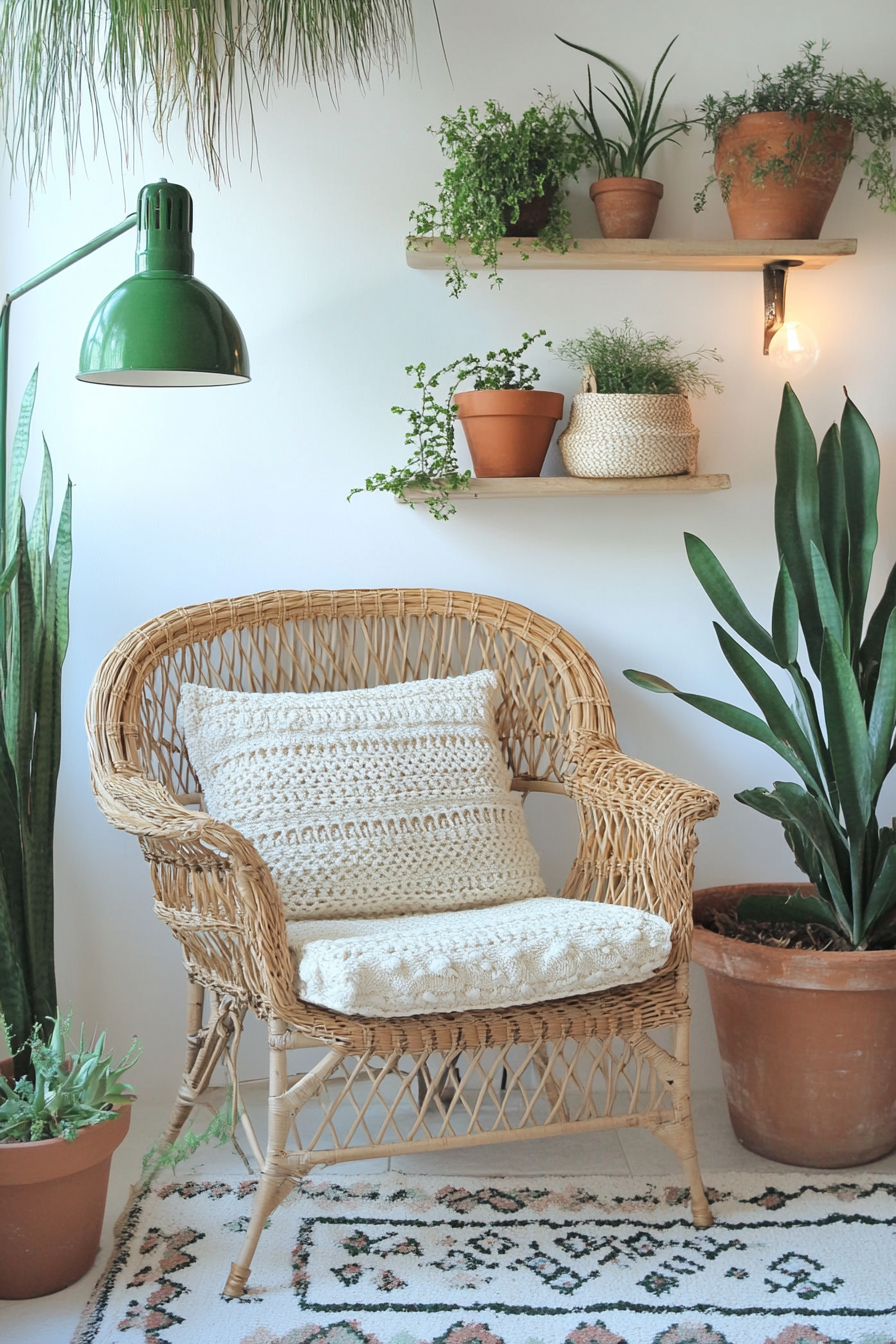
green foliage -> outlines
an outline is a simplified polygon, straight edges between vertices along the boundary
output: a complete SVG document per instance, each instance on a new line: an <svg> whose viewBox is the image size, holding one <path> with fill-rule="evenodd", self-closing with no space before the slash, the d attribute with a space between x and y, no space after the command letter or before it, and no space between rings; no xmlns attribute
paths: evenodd
<svg viewBox="0 0 896 1344"><path fill-rule="evenodd" d="M429 511L437 520L446 520L457 511L451 501L451 492L468 487L471 471L460 472L455 450L457 408L453 397L462 383L472 381L474 390L532 389L540 376L538 370L522 362L522 356L545 333L543 329L534 335L523 333L521 346L513 351L506 348L488 352L484 358L469 353L427 377L426 363L406 367L405 372L415 378L414 389L422 392L420 408L392 407L393 413L407 417L409 426L404 441L414 452L404 467L391 467L388 474L379 472L367 479L363 488L352 489L347 499L358 493L385 491L404 501L407 488L418 488L426 491ZM446 377L450 380L447 388L439 386Z"/></svg>
<svg viewBox="0 0 896 1344"><path fill-rule="evenodd" d="M171 1144L160 1139L142 1159L142 1185L145 1189L159 1173L169 1167L175 1173L177 1165L195 1155L200 1147L213 1140L218 1148L233 1140L233 1133L237 1117L233 1112L233 1095L231 1091L224 1106L214 1116L206 1129L197 1133L191 1130L183 1131ZM244 1162L248 1165L245 1156L240 1152Z"/></svg>
<svg viewBox="0 0 896 1344"><path fill-rule="evenodd" d="M498 241L519 221L521 207L544 196L551 198L547 222L537 235L538 245L556 252L567 252L571 242L569 213L564 205L565 193L561 189L565 179L575 177L590 157L585 139L571 127L570 108L548 94L527 110L517 122L497 102L487 99L482 115L477 108L459 109L455 116L443 116L438 130L430 126L451 166L443 174L436 206L422 202L409 218L417 237L438 235L449 247L468 240L473 255L488 269L492 285L500 285ZM478 273L465 271L454 256L448 258L446 283L453 296L457 297Z"/></svg>
<svg viewBox="0 0 896 1344"><path fill-rule="evenodd" d="M277 87L305 80L314 87L323 82L334 91L346 76L366 83L373 69L394 67L413 40L413 0L202 0L172 5L151 0L88 3L84 0L11 0L0 8L0 107L10 159L32 190L46 178L52 144L62 144L69 175L82 152L82 109L92 125L94 153L117 133L122 159L132 159L140 145L142 124L149 110L157 136L164 142L169 125L184 122L189 149L200 159L216 182L227 177L229 154L239 150L239 118L245 110L254 150L253 101L263 105Z"/></svg>
<svg viewBox="0 0 896 1344"><path fill-rule="evenodd" d="M664 101L674 76L670 77L658 95L656 89L658 74L676 38L669 43L654 69L646 96L643 86L639 88L630 74L613 60L594 50L570 41L555 34L561 42L600 61L614 71L617 77L612 95L600 87L596 90L615 110L622 120L627 139L608 139L602 132L595 112L591 71L588 66L588 99L587 103L576 93L583 120L573 112L572 120L589 145L602 177L643 177L645 164L660 145L667 142L678 144L674 137L679 133L689 134L692 122L686 119L657 126Z"/></svg>
<svg viewBox="0 0 896 1344"><path fill-rule="evenodd" d="M68 1040L71 1021L70 1013L64 1020L57 1015L53 1020L49 1039L45 1041L39 1026L35 1026L26 1044L34 1079L22 1076L13 1086L0 1076L0 1142L28 1142L56 1138L74 1140L79 1129L112 1119L115 1107L133 1101L133 1089L119 1081L122 1075L138 1061L140 1050L135 1040L125 1057L114 1065L112 1052L105 1054L105 1032L87 1046L82 1024L78 1045Z"/></svg>
<svg viewBox="0 0 896 1344"><path fill-rule="evenodd" d="M71 482L67 487L50 555L53 473L46 442L37 501L29 528L19 491L28 451L37 379L36 370L25 391L10 459L5 519L0 519L0 853L0 1003L19 1071L28 1065L20 1049L31 1036L35 1025L53 1017L57 1010L53 938L53 840L57 781L61 746L61 673L69 636L69 587L71 568Z"/></svg>
<svg viewBox="0 0 896 1344"><path fill-rule="evenodd" d="M860 161L861 181L869 195L888 211L896 210L896 167L890 147L896 134L896 88L860 71L854 76L825 70L825 53L830 44L808 41L801 46L802 58L786 67L777 75L760 74L750 91L736 95L725 92L719 99L709 94L699 106L707 136L712 142L712 153L717 149L722 134L746 113L779 111L805 121L808 113L822 113L809 136L792 137L785 155L752 159L751 180L758 186L769 177L785 183L794 182L806 157L823 150L823 135L840 117L852 122L855 135L867 138L872 151ZM697 212L705 207L707 190L716 179L712 174L694 200ZM721 182L724 199L730 190L730 180Z"/></svg>
<svg viewBox="0 0 896 1344"><path fill-rule="evenodd" d="M788 383L784 391L776 443L775 527L780 564L769 632L750 614L720 562L702 540L685 534L689 564L718 612L743 643L715 624L722 652L760 711L760 716L724 702L680 691L654 675L627 669L625 677L647 690L674 694L713 718L771 747L802 782L786 781L737 793L736 799L781 823L797 864L816 886L811 919L835 929L856 949L892 943L896 918L896 829L879 824L875 811L885 778L896 763L896 566L890 575L882 597L866 625L865 611L878 530L879 453L870 427L848 397L840 426L832 425L819 450L799 402ZM744 643L785 675L791 689L789 702ZM801 667L798 656L800 630L814 678ZM794 918L793 897L781 917Z"/></svg>
<svg viewBox="0 0 896 1344"><path fill-rule="evenodd" d="M714 349L701 349L689 355L678 355L676 351L681 342L666 336L639 332L627 318L620 327L593 328L582 339L567 339L556 350L559 357L581 371L593 371L599 393L612 393L704 395L709 388L721 393L722 384L700 368L700 360L722 360Z"/></svg>

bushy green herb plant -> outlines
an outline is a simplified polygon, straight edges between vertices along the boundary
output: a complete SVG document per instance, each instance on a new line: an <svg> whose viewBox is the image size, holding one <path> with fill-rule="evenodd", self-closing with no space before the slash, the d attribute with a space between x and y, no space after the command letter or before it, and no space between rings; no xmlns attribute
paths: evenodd
<svg viewBox="0 0 896 1344"><path fill-rule="evenodd" d="M676 350L681 343L669 337L638 331L628 318L618 327L592 328L584 338L564 340L557 348L559 358L584 372L593 371L599 393L611 393L704 395L709 388L721 393L722 384L701 368L701 360L722 360L714 349L701 349L688 355L679 355Z"/></svg>
<svg viewBox="0 0 896 1344"><path fill-rule="evenodd" d="M896 924L896 828L880 825L875 813L882 786L896 759L896 565L890 573L883 594L866 625L865 610L878 534L879 452L870 428L848 396L839 429L832 424L818 449L799 402L788 383L784 392L776 439L775 527L780 564L769 630L752 616L714 552L694 535L684 536L690 565L716 610L743 643L713 622L722 653L763 716L706 696L682 692L653 674L627 669L625 677L647 690L673 694L718 721L767 745L785 761L800 781L781 781L735 794L740 802L781 823L797 864L815 885L817 897L754 898L741 916L825 925L839 933L850 948L893 946ZM774 680L744 644L786 677L790 691L789 703ZM800 664L800 630L814 679Z"/></svg>
<svg viewBox="0 0 896 1344"><path fill-rule="evenodd" d="M675 76L670 77L658 94L656 88L659 71L677 37L672 39L655 67L646 93L625 69L607 56L555 34L562 43L600 61L615 72L616 78L613 95L600 87L596 90L618 114L623 122L626 139L610 139L603 134L594 108L594 92L590 64L588 68L588 103L575 93L582 114L571 113L574 123L589 145L601 177L643 177L646 163L661 144L668 142L679 144L675 136L681 133L689 134L693 122L686 119L657 126L665 97Z"/></svg>
<svg viewBox="0 0 896 1344"><path fill-rule="evenodd" d="M545 195L551 199L547 222L537 235L537 245L555 252L566 252L571 244L570 215L564 204L563 182L575 177L589 159L589 148L570 122L570 108L548 93L516 120L494 100L485 101L483 114L477 108L459 109L455 116L443 116L438 129L430 127L451 165L444 171L436 205L423 202L409 215L415 237L439 236L450 248L465 240L487 270L493 285L500 285L498 242L519 219L521 207ZM446 285L457 298L477 272L464 269L455 255L447 258Z"/></svg>
<svg viewBox="0 0 896 1344"><path fill-rule="evenodd" d="M185 1130L172 1142L166 1142L162 1137L142 1158L142 1187L147 1188L159 1173L170 1168L173 1174L180 1163L193 1157L204 1144L212 1142L219 1148L231 1142L249 1171L251 1167L246 1156L235 1139L235 1127L239 1117L234 1102L233 1092L229 1089L227 1099L221 1109L215 1113L206 1129L201 1131Z"/></svg>
<svg viewBox="0 0 896 1344"><path fill-rule="evenodd" d="M416 488L426 492L429 511L437 520L447 520L456 510L451 500L452 492L466 488L471 476L470 470L460 472L455 449L457 407L453 395L463 383L472 381L474 390L532 389L540 376L539 371L523 362L522 357L535 342L546 334L543 329L534 335L523 333L520 348L489 351L484 358L469 353L428 376L425 363L407 366L404 372L415 379L413 386L422 393L420 408L391 407L392 412L409 420L404 442L414 451L404 467L391 467L388 474L379 472L368 478L364 486L353 489L348 496L349 501L357 493L385 491L405 501L407 489Z"/></svg>
<svg viewBox="0 0 896 1344"><path fill-rule="evenodd" d="M824 133L841 117L851 122L856 136L863 137L871 144L870 154L860 159L861 181L867 192L886 211L896 210L896 171L891 146L896 133L896 88L860 71L855 75L825 70L825 54L830 44L808 41L801 47L802 57L774 76L760 73L751 90L734 96L726 91L719 99L709 94L699 106L707 137L711 139L713 154L724 131L735 124L742 114L779 111L804 121L809 113L822 113L808 136L792 136L786 154L764 158L752 155L751 180L758 186L769 177L788 184L795 182L806 156L823 152ZM707 190L717 178L712 174L694 200L697 212L705 207ZM719 181L723 196L727 203L732 181L728 178Z"/></svg>
<svg viewBox="0 0 896 1344"><path fill-rule="evenodd" d="M134 1100L133 1089L119 1081L122 1075L138 1061L140 1050L135 1041L125 1057L114 1065L112 1052L105 1054L105 1032L87 1045L82 1025L77 1046L68 1039L71 1022L70 1014L64 1018L56 1016L47 1040L35 1026L26 1046L34 1078L20 1077L13 1086L0 1076L0 1142L31 1142L54 1138L75 1139L80 1129L112 1119L116 1107Z"/></svg>

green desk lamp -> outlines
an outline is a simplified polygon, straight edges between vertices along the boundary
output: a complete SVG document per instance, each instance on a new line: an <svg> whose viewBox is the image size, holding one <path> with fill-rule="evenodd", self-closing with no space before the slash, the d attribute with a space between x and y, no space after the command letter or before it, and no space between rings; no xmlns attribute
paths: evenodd
<svg viewBox="0 0 896 1344"><path fill-rule="evenodd" d="M249 381L249 363L244 340L235 317L221 299L193 276L192 224L193 206L188 190L162 179L140 189L137 211L8 294L0 308L0 519L6 518L8 344L11 303L132 228L137 227L136 272L108 296L93 315L82 345L78 378L83 381L123 386L219 386Z"/></svg>

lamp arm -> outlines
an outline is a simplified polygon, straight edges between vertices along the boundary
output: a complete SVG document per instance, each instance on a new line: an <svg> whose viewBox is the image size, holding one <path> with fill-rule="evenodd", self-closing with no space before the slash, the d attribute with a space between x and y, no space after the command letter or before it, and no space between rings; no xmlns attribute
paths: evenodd
<svg viewBox="0 0 896 1344"><path fill-rule="evenodd" d="M10 310L14 301L136 226L137 216L135 211L116 225L105 231L21 285L8 292L0 308L0 535L6 524L7 456L8 347Z"/></svg>

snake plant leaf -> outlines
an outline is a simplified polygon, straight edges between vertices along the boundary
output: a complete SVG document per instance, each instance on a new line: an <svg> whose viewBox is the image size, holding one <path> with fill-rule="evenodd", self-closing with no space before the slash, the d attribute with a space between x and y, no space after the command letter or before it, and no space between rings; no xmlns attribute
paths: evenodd
<svg viewBox="0 0 896 1344"><path fill-rule="evenodd" d="M748 895L738 903L737 914L740 919L754 922L820 924L842 934L842 927L828 903L816 896L806 895L799 891L788 894Z"/></svg>
<svg viewBox="0 0 896 1344"><path fill-rule="evenodd" d="M816 885L820 899L827 899L842 931L849 937L852 931L852 920L848 895L850 879L850 854L842 836L820 801L795 784L785 781L776 781L773 795L789 816L793 830L798 831L803 843L802 850L806 871ZM804 849L808 844L815 852L815 863Z"/></svg>
<svg viewBox="0 0 896 1344"><path fill-rule="evenodd" d="M863 835L871 814L872 802L871 775L871 750L862 702L851 666L837 642L825 634L822 646L820 680L832 762L839 788L841 808L850 838L856 840Z"/></svg>
<svg viewBox="0 0 896 1344"><path fill-rule="evenodd" d="M866 420L847 396L841 422L842 460L846 510L849 521L849 603L851 634L854 647L858 647L862 634L862 628L873 559L878 539L877 507L880 472L880 456L874 436Z"/></svg>
<svg viewBox="0 0 896 1344"><path fill-rule="evenodd" d="M679 691L668 682L661 678L652 674L631 669L624 669L623 674L629 681L643 689L659 693L668 693L679 696Z"/></svg>
<svg viewBox="0 0 896 1344"><path fill-rule="evenodd" d="M879 673L868 723L868 733L871 751L871 783L872 795L876 798L886 776L889 756L896 727L896 610L889 617L883 642Z"/></svg>
<svg viewBox="0 0 896 1344"><path fill-rule="evenodd" d="M849 658L849 629L844 623L844 615L836 595L823 555L813 541L810 545L811 564L819 614L824 629L842 647Z"/></svg>
<svg viewBox="0 0 896 1344"><path fill-rule="evenodd" d="M717 623L713 622L717 637L725 658L762 712L771 731L789 750L798 762L797 771L810 788L824 792L824 782L819 772L814 750L802 730L795 716L771 678L754 658Z"/></svg>
<svg viewBox="0 0 896 1344"><path fill-rule="evenodd" d="M820 524L816 446L813 434L800 404L788 382L784 389L776 436L776 456L775 529L779 554L787 565L796 595L810 662L817 674L819 668L823 629L818 609L812 570L810 546L813 541L820 550L823 546Z"/></svg>
<svg viewBox="0 0 896 1344"><path fill-rule="evenodd" d="M832 585L844 620L847 616L849 601L849 532L845 496L841 439L838 426L834 423L823 437L818 456L819 510L824 556Z"/></svg>
<svg viewBox="0 0 896 1344"><path fill-rule="evenodd" d="M5 563L9 563L17 548L17 522L22 479L29 446L32 417L36 394L39 369L35 368L23 395L10 457L7 499L7 516L5 521L6 549Z"/></svg>
<svg viewBox="0 0 896 1344"><path fill-rule="evenodd" d="M799 627L799 614L795 593L785 561L782 558L773 601L772 626L772 637L776 654L776 661L782 666L795 665L798 655Z"/></svg>
<svg viewBox="0 0 896 1344"><path fill-rule="evenodd" d="M884 915L896 905L896 846L891 846L887 852L877 877L870 891L866 908L862 933L864 937Z"/></svg>
<svg viewBox="0 0 896 1344"><path fill-rule="evenodd" d="M889 573L883 594L869 621L866 633L859 652L860 673L863 695L867 702L873 694L880 666L882 645L885 633L890 616L896 608L896 564Z"/></svg>
<svg viewBox="0 0 896 1344"><path fill-rule="evenodd" d="M9 563L0 575L0 597L4 597L9 591L18 571L19 557L15 553Z"/></svg>
<svg viewBox="0 0 896 1344"><path fill-rule="evenodd" d="M729 626L749 644L770 661L778 665L781 661L772 637L752 616L726 571L712 551L702 540L690 533L684 533L684 539L689 562L695 575L715 608Z"/></svg>
<svg viewBox="0 0 896 1344"><path fill-rule="evenodd" d="M3 1014L7 1032L9 1049L14 1054L24 1045L31 1028L31 998L25 976L25 968L27 964L27 950L20 931L14 918L4 873L0 869L0 983L3 987Z"/></svg>

